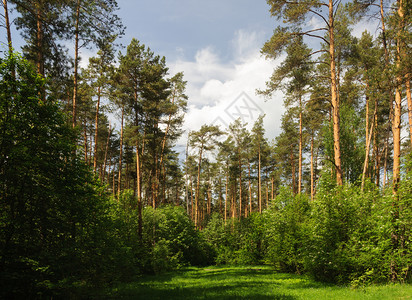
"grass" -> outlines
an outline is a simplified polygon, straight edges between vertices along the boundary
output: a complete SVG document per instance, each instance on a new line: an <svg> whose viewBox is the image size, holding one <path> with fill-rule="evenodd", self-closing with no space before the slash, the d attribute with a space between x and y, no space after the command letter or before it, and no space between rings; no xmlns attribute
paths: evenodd
<svg viewBox="0 0 412 300"><path fill-rule="evenodd" d="M126 284L120 284L108 290L104 291L104 295L99 295L98 299L160 299L164 300L173 299L288 299L314 299L318 300L325 299L412 299L412 285L376 285L359 288L342 287L334 285L326 285L312 280L307 277L298 275L277 273L267 266L252 267L224 267L190 268L183 271L153 276L142 276L138 281Z"/></svg>

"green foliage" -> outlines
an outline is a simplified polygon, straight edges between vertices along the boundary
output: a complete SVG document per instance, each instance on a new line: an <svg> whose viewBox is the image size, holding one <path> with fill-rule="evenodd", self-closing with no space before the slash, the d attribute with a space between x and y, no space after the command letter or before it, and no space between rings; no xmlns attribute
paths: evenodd
<svg viewBox="0 0 412 300"><path fill-rule="evenodd" d="M265 254L265 261L273 265L279 270L283 271L300 273L303 271L304 257L304 251L308 238L309 233L308 222L310 211L309 199L306 195L300 194L293 196L292 191L288 189L282 188L274 203L269 210L265 212L266 226L267 251Z"/></svg>
<svg viewBox="0 0 412 300"><path fill-rule="evenodd" d="M144 247L149 251L148 256L149 265L145 266L147 272L151 272L158 273L179 268L190 265L200 265L208 263L207 252L205 246L202 242L199 235L190 219L187 215L182 207L174 206L170 205L154 210L150 207L145 208L143 214L143 239Z"/></svg>
<svg viewBox="0 0 412 300"><path fill-rule="evenodd" d="M341 123L340 132L340 136L342 157L344 157L343 164L343 171L347 182L354 183L358 181L362 173L362 170L365 153L364 148L364 140L361 139L362 135L361 130L365 130L359 115L353 108L347 105L342 105L340 112L340 125ZM325 153L331 159L333 159L333 124L331 122L324 126L323 130ZM333 166L333 161L331 161L331 162Z"/></svg>
<svg viewBox="0 0 412 300"><path fill-rule="evenodd" d="M0 60L0 187L0 274L2 286L1 297L21 297L25 295L47 295L51 288L62 289L80 281L95 282L99 281L99 264L106 259L98 254L105 248L99 243L106 241L105 234L107 202L102 189L84 164L73 154L75 150L75 132L66 125L65 119L57 105L50 101L43 102L40 97L44 82L35 72L30 64L15 54Z"/></svg>
<svg viewBox="0 0 412 300"><path fill-rule="evenodd" d="M203 237L213 250L216 264L245 265L255 265L261 263L264 244L264 221L263 216L257 213L255 213L240 221L232 219L225 225L219 214L214 214L205 228L202 232Z"/></svg>

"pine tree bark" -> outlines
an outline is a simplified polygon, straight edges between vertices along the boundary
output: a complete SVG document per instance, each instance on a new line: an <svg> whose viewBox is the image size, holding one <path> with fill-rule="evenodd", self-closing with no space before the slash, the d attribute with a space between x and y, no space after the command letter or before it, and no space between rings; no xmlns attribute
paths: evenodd
<svg viewBox="0 0 412 300"><path fill-rule="evenodd" d="M122 167L123 149L123 139L124 121L124 103L122 106L121 125L120 148L119 156L119 163L118 188L118 192L117 190L118 195L120 195L121 189L122 171Z"/></svg>
<svg viewBox="0 0 412 300"><path fill-rule="evenodd" d="M259 211L260 215L262 212L262 205L261 188L261 151L260 146L259 144L258 153L258 195Z"/></svg>
<svg viewBox="0 0 412 300"><path fill-rule="evenodd" d="M298 194L302 193L301 192L302 184L302 160L303 156L302 152L303 140L303 126L302 121L302 98L303 97L299 96L299 161L298 184Z"/></svg>
<svg viewBox="0 0 412 300"><path fill-rule="evenodd" d="M296 194L296 174L295 165L295 161L293 153L293 145L291 145L290 152L290 156L292 172L292 179L291 188L294 194Z"/></svg>
<svg viewBox="0 0 412 300"><path fill-rule="evenodd" d="M107 138L106 143L105 152L103 168L101 174L101 181L104 182L105 174L106 174L106 170L107 156L109 147L111 131L111 124L109 121L109 129Z"/></svg>
<svg viewBox="0 0 412 300"><path fill-rule="evenodd" d="M88 147L86 126L86 123L84 123L83 128L84 147L84 159L86 164L88 164Z"/></svg>
<svg viewBox="0 0 412 300"><path fill-rule="evenodd" d="M97 166L97 159L98 139L98 134L99 116L99 112L101 93L101 88L99 85L97 92L96 114L95 117L95 129L94 144L93 163L93 169L95 174L96 174Z"/></svg>
<svg viewBox="0 0 412 300"><path fill-rule="evenodd" d="M3 0L4 15L5 21L6 30L7 34L7 38L8 44L9 54L11 54L13 53L12 40L10 24L9 17L8 13L7 0Z"/></svg>
<svg viewBox="0 0 412 300"><path fill-rule="evenodd" d="M336 63L335 53L334 32L334 11L333 0L329 0L329 38L330 36L329 45L330 64L331 86L331 96L333 123L333 132L334 154L334 161L336 173L336 181L338 185L343 185L343 175L341 159L340 138L340 108L339 99L337 91Z"/></svg>
<svg viewBox="0 0 412 300"><path fill-rule="evenodd" d="M199 215L199 208L198 206L199 202L200 184L200 175L202 159L203 145L203 143L200 148L199 155L198 165L197 180L196 190L195 199L195 225L196 229L198 227Z"/></svg>
<svg viewBox="0 0 412 300"><path fill-rule="evenodd" d="M138 235L141 240L142 238L142 222L143 224L142 215L142 207L141 188L141 177L140 158L139 149L138 145L138 141L136 139L136 179L137 189L138 209Z"/></svg>
<svg viewBox="0 0 412 300"><path fill-rule="evenodd" d="M76 11L75 32L75 51L74 64L73 85L73 118L72 125L73 123L73 128L76 127L77 117L77 100L78 78L78 74L79 52L79 33L80 11L80 0L77 0Z"/></svg>
<svg viewBox="0 0 412 300"><path fill-rule="evenodd" d="M397 223L399 216L399 193L398 193L400 181L400 172L401 128L401 105L402 97L401 93L402 85L402 76L400 72L402 49L403 48L401 35L402 35L404 19L404 5L403 0L398 0L398 14L399 18L396 54L396 65L398 72L396 76L395 99L393 124L392 128L393 134L393 191L392 214L392 230L391 239L393 252L399 248L399 240L401 239L399 231L399 226ZM394 283L397 279L398 268L393 258L390 265L391 273L391 279Z"/></svg>
<svg viewBox="0 0 412 300"><path fill-rule="evenodd" d="M311 160L310 164L311 174L311 200L313 203L314 199L314 135L312 132L311 141Z"/></svg>
<svg viewBox="0 0 412 300"><path fill-rule="evenodd" d="M406 91L408 107L408 111L409 127L410 141L412 147L412 103L411 88L410 79L411 81L410 74L409 72L406 76Z"/></svg>
<svg viewBox="0 0 412 300"><path fill-rule="evenodd" d="M226 178L225 187L225 202L224 211L224 220L226 226L227 218L227 204L229 197L228 191L229 181L229 163L227 162Z"/></svg>
<svg viewBox="0 0 412 300"><path fill-rule="evenodd" d="M239 171L239 219L241 219L242 213L242 169L241 158L240 147L238 150L238 157Z"/></svg>
<svg viewBox="0 0 412 300"><path fill-rule="evenodd" d="M372 133L374 125L374 122L372 122L368 135L367 134L368 138L366 142L366 146L364 163L362 175L361 188L362 193L364 189L364 185L367 171L369 160L370 145L371 143Z"/></svg>

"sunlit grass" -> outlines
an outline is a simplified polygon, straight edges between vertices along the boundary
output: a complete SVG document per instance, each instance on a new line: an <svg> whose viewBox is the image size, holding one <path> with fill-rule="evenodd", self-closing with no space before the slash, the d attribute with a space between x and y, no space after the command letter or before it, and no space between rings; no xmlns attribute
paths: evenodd
<svg viewBox="0 0 412 300"><path fill-rule="evenodd" d="M342 287L333 285L328 285L316 282L304 276L277 273L267 266L255 266L253 267L223 267L189 268L184 271L152 276L144 276L137 281L127 284L120 284L106 291L104 297L111 299L239 299L345 299L412 299L412 285L394 285L370 286L359 288Z"/></svg>

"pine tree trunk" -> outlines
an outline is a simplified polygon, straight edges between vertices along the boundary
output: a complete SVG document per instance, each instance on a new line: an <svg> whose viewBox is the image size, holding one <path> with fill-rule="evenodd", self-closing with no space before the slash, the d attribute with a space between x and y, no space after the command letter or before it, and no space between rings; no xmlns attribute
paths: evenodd
<svg viewBox="0 0 412 300"><path fill-rule="evenodd" d="M271 181L271 201L275 200L274 199L275 194L274 193L274 179L272 176Z"/></svg>
<svg viewBox="0 0 412 300"><path fill-rule="evenodd" d="M136 179L137 189L138 209L138 234L140 239L142 239L142 224L143 222L142 217L142 213L143 205L142 207L141 188L141 179L140 160L140 156L139 151L138 142L136 139Z"/></svg>
<svg viewBox="0 0 412 300"><path fill-rule="evenodd" d="M313 203L314 199L314 135L312 132L311 141L311 160L310 164L311 174L311 200Z"/></svg>
<svg viewBox="0 0 412 300"><path fill-rule="evenodd" d="M197 178L196 192L195 199L195 226L197 229L199 218L199 208L198 206L199 202L200 184L200 175L202 158L203 146L203 144L202 143L199 153L198 167Z"/></svg>
<svg viewBox="0 0 412 300"><path fill-rule="evenodd" d="M343 174L341 162L340 135L340 107L337 89L336 64L335 54L334 31L334 21L333 0L329 0L329 35L330 39L329 44L330 64L331 80L331 97L333 120L333 131L334 153L334 161L336 173L336 181L338 185L343 185Z"/></svg>
<svg viewBox="0 0 412 300"><path fill-rule="evenodd" d="M240 149L239 147L238 153L239 161L238 159L239 167L239 219L241 219L242 213L242 171L241 156Z"/></svg>
<svg viewBox="0 0 412 300"><path fill-rule="evenodd" d="M188 187L188 179L189 174L188 161L188 156L189 140L189 136L187 140L187 141L185 157L185 169L186 177L185 175L186 192L186 196L185 194L187 209L187 215L190 216L189 204ZM189 134L190 136L190 133Z"/></svg>
<svg viewBox="0 0 412 300"><path fill-rule="evenodd" d="M261 188L261 151L260 146L259 144L258 155L258 197L259 211L260 215L262 212L262 205Z"/></svg>
<svg viewBox="0 0 412 300"><path fill-rule="evenodd" d="M77 98L78 78L78 74L79 52L79 32L80 10L80 0L77 0L76 11L75 32L75 50L74 65L73 86L73 119L72 123L73 125L73 129L76 125L77 119Z"/></svg>
<svg viewBox="0 0 412 300"><path fill-rule="evenodd" d="M97 167L97 158L98 140L98 134L99 116L99 112L101 93L101 88L100 86L98 87L97 96L96 112L95 119L95 128L94 147L94 152L93 156L94 158L93 167L94 173L96 173Z"/></svg>
<svg viewBox="0 0 412 300"><path fill-rule="evenodd" d="M394 253L399 247L399 241L401 238L399 232L399 227L398 223L399 215L399 194L398 192L400 180L401 131L401 105L402 97L401 93L402 85L402 76L399 72L396 76L395 100L393 126L392 125L393 136L393 191L392 214L392 221L393 225L391 237L392 247ZM399 26L397 39L396 60L396 64L397 70L400 70L402 50L403 48L401 37L403 30L404 15L403 0L398 0L398 6ZM398 268L393 258L390 265L391 271L391 279L394 283L397 279Z"/></svg>
<svg viewBox="0 0 412 300"><path fill-rule="evenodd" d="M83 128L84 128L83 132L84 138L84 159L86 164L88 164L88 145L87 138L86 123L85 122Z"/></svg>
<svg viewBox="0 0 412 300"><path fill-rule="evenodd" d="M45 77L44 56L44 40L43 17L42 13L43 7L43 1L39 1L35 3L36 9L36 25L37 29L36 36L37 60L37 73L43 77ZM44 86L43 85L40 92L40 96L43 101L45 101L46 97L46 91Z"/></svg>
<svg viewBox="0 0 412 300"><path fill-rule="evenodd" d="M191 213L192 221L194 221L195 217L195 211L194 213L195 205L193 197L193 176L190 176L190 186L191 208Z"/></svg>
<svg viewBox="0 0 412 300"><path fill-rule="evenodd" d="M380 183L380 166L381 154L378 143L378 97L375 97L375 102L374 119L375 127L374 134L374 138L373 145L374 143L375 161L375 181L377 186L379 187Z"/></svg>
<svg viewBox="0 0 412 300"><path fill-rule="evenodd" d="M296 194L296 177L295 162L293 152L293 146L291 146L290 158L291 162L292 174L292 179L291 188L294 194Z"/></svg>
<svg viewBox="0 0 412 300"><path fill-rule="evenodd" d="M398 73L396 77L395 100L394 112L394 116L392 128L393 136L393 191L394 195L397 195L400 178L400 160L401 150L400 152L401 144L401 123L402 109L401 105L402 97L401 93L402 87L402 76ZM401 40L401 32L398 32L397 43L397 49L396 66L399 71L401 64L401 53L402 49ZM400 26L402 26L404 13L403 12L403 1L399 0L398 3L399 7L398 12L400 19Z"/></svg>
<svg viewBox="0 0 412 300"><path fill-rule="evenodd" d="M121 189L122 172L122 168L123 148L123 138L124 120L124 103L122 106L121 125L121 131L120 142L119 162L119 166L118 185L118 195L120 195Z"/></svg>
<svg viewBox="0 0 412 300"><path fill-rule="evenodd" d="M406 91L408 107L408 111L409 127L410 141L412 147L412 103L411 88L410 79L411 81L410 74L409 72L406 76Z"/></svg>
<svg viewBox="0 0 412 300"><path fill-rule="evenodd" d="M106 171L107 156L108 152L109 145L111 132L111 123L109 123L109 129L106 143L105 152L103 168L101 177L101 181L104 182L104 179Z"/></svg>
<svg viewBox="0 0 412 300"><path fill-rule="evenodd" d="M248 180L249 196L249 207L250 215L252 212L252 194L251 177L251 171L250 160L248 160ZM248 215L244 216L247 217L247 216Z"/></svg>
<svg viewBox="0 0 412 300"><path fill-rule="evenodd" d="M365 178L366 176L369 160L369 156L370 148L372 133L374 125L374 123L373 121L370 127L370 130L367 136L368 136L368 140L366 142L366 146L364 163L362 175L361 187L361 191L365 190L364 189Z"/></svg>
<svg viewBox="0 0 412 300"><path fill-rule="evenodd" d="M303 134L302 115L302 98L303 97L299 96L299 164L298 183L298 194L302 193L301 192L302 182L302 158Z"/></svg>
<svg viewBox="0 0 412 300"><path fill-rule="evenodd" d="M229 197L228 193L229 177L229 163L227 162L226 178L225 187L225 203L224 210L225 208L224 214L224 218L225 224L226 226L227 218L227 204Z"/></svg>
<svg viewBox="0 0 412 300"><path fill-rule="evenodd" d="M12 39L10 25L8 11L7 4L7 0L3 0L4 15L5 21L6 30L7 34L7 38L8 44L9 54L13 54Z"/></svg>

